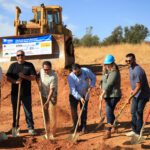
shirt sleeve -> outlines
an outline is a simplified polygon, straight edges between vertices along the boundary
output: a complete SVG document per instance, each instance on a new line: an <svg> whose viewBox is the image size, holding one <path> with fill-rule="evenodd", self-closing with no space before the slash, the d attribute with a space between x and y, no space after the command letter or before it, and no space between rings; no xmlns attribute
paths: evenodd
<svg viewBox="0 0 150 150"><path fill-rule="evenodd" d="M136 70L135 77L135 83L140 83L141 81L142 75L140 70Z"/></svg>
<svg viewBox="0 0 150 150"><path fill-rule="evenodd" d="M8 69L6 75L8 77L13 78L13 72L14 64L11 64Z"/></svg>
<svg viewBox="0 0 150 150"><path fill-rule="evenodd" d="M76 89L76 87L72 76L69 75L68 77L68 81L71 95L72 95L78 100L82 99L81 98L81 96Z"/></svg>
<svg viewBox="0 0 150 150"><path fill-rule="evenodd" d="M36 75L36 71L34 66L31 62L31 66L30 75Z"/></svg>
<svg viewBox="0 0 150 150"><path fill-rule="evenodd" d="M96 76L95 75L90 69L86 68L86 74L87 72L89 79L90 77L90 87L94 87L96 82Z"/></svg>
<svg viewBox="0 0 150 150"><path fill-rule="evenodd" d="M53 79L50 85L50 89L55 88L57 87L58 81L57 75L55 74Z"/></svg>

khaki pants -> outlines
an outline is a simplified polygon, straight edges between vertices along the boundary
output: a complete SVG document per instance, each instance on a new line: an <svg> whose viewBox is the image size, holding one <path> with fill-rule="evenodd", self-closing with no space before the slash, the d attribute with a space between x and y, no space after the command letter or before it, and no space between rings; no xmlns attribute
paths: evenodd
<svg viewBox="0 0 150 150"><path fill-rule="evenodd" d="M54 137L56 134L56 103L54 106L50 100L48 109L44 109L44 112L46 124L46 129L49 136L50 136L50 133L52 133ZM42 96L43 104L46 102L47 98L43 97Z"/></svg>

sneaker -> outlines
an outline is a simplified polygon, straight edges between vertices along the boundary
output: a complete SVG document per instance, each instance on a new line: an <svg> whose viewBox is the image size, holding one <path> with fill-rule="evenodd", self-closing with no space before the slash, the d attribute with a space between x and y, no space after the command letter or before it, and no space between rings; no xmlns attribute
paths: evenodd
<svg viewBox="0 0 150 150"><path fill-rule="evenodd" d="M14 126L12 129L12 137L16 137L20 135L20 128L17 128L17 130Z"/></svg>
<svg viewBox="0 0 150 150"><path fill-rule="evenodd" d="M103 139L107 139L111 138L111 131L106 131L105 135L104 135Z"/></svg>
<svg viewBox="0 0 150 150"><path fill-rule="evenodd" d="M28 133L33 136L38 134L36 132L34 129L30 129L29 128Z"/></svg>
<svg viewBox="0 0 150 150"><path fill-rule="evenodd" d="M126 136L131 137L135 135L136 133L134 131L130 131L130 132L125 133Z"/></svg>

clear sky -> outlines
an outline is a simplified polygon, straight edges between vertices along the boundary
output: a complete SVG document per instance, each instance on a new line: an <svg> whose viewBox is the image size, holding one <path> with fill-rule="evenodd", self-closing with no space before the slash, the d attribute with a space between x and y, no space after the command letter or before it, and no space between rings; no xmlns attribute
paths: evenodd
<svg viewBox="0 0 150 150"><path fill-rule="evenodd" d="M150 31L150 0L0 0L0 36L14 35L14 28L13 23L14 25L15 11L15 7L18 6L22 9L22 13L19 20L29 20L33 18L32 10L32 6L36 6L42 3L46 5L59 5L63 7L63 19L65 25L72 30L74 36L80 38L86 33L86 28L92 25L93 29L93 35L98 35L101 40L109 36L114 29L116 27L120 25L123 27L135 25L136 23L145 25Z"/></svg>

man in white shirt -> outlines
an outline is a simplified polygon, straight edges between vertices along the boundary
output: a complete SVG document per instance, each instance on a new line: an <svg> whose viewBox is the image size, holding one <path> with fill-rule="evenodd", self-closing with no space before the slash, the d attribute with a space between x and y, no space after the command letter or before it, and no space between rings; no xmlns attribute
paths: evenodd
<svg viewBox="0 0 150 150"><path fill-rule="evenodd" d="M50 61L44 61L42 65L42 69L40 71L40 78L41 92L43 104L44 110L44 114L46 122L46 126L47 132L48 133L46 138L54 139L54 138L56 134L56 110L57 98L58 80L57 75L53 69L52 71L52 66ZM50 134L50 126L52 131Z"/></svg>

